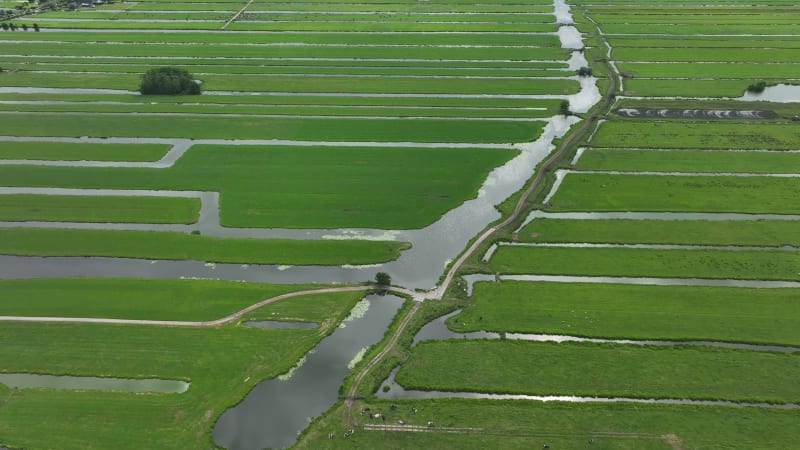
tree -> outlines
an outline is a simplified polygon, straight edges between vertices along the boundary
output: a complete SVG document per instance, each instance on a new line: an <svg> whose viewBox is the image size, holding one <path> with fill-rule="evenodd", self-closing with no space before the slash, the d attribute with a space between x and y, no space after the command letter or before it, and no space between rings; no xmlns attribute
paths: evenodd
<svg viewBox="0 0 800 450"><path fill-rule="evenodd" d="M571 115L569 101L565 100L562 100L559 107L559 113L565 116L567 116Z"/></svg>
<svg viewBox="0 0 800 450"><path fill-rule="evenodd" d="M592 70L590 67L582 66L577 71L577 75L581 77L585 77L592 76Z"/></svg>
<svg viewBox="0 0 800 450"><path fill-rule="evenodd" d="M194 80L191 74L184 69L168 67L149 69L142 77L142 79L139 90L142 95L195 95L200 94L200 87Z"/></svg>
<svg viewBox="0 0 800 450"><path fill-rule="evenodd" d="M39 26L36 22L35 24L34 22L33 27L35 31L35 32L39 32L40 30Z"/></svg>
<svg viewBox="0 0 800 450"><path fill-rule="evenodd" d="M376 284L382 287L387 287L391 285L391 278L389 274L385 272L378 272L375 277L375 280Z"/></svg>

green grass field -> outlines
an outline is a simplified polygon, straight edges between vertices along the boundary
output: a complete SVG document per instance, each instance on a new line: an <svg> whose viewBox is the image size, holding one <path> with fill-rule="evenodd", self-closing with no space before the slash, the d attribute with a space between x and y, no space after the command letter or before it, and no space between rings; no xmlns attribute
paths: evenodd
<svg viewBox="0 0 800 450"><path fill-rule="evenodd" d="M220 191L222 224L228 226L311 228L368 227L389 229L423 227L433 222L448 210L475 196L481 183L491 169L504 163L516 154L514 150L442 148L389 148L195 145L170 169L90 168L19 166L0 166L0 178L6 186L100 187L118 189L164 189Z"/></svg>
<svg viewBox="0 0 800 450"><path fill-rule="evenodd" d="M0 159L78 161L82 160L95 161L155 161L160 159L171 146L159 144L106 144L59 142L11 142L2 142L0 150Z"/></svg>
<svg viewBox="0 0 800 450"><path fill-rule="evenodd" d="M140 223L174 223L191 224L197 221L200 208L200 199L173 197L143 197L44 195L10 194L0 196L0 221L44 221Z"/></svg>
<svg viewBox="0 0 800 450"><path fill-rule="evenodd" d="M316 287L312 285L277 285L210 280L89 278L38 278L32 279L0 280L0 289L3 293L3 300L0 304L0 315L121 318L125 319L203 321L218 319L265 299L281 294ZM273 318L272 312L279 312L280 319L285 316L301 318L305 320L325 320L332 314L331 307L344 296L337 294L317 294L277 302L250 314ZM306 317L310 307L317 308L310 319Z"/></svg>
<svg viewBox="0 0 800 450"><path fill-rule="evenodd" d="M315 265L369 264L391 261L399 257L400 251L409 247L404 242L352 240L308 240L219 238L171 232L26 228L0 228L0 254L46 256L97 256L176 260L194 260L223 263L262 264Z"/></svg>
<svg viewBox="0 0 800 450"><path fill-rule="evenodd" d="M669 151L649 151L614 149L588 149L581 157L576 167L581 170L623 171L694 172L790 173L800 173L800 153L770 152L716 151L673 150Z"/></svg>
<svg viewBox="0 0 800 450"><path fill-rule="evenodd" d="M741 448L771 450L775 448L791 448L800 435L794 425L800 416L796 410L702 406L651 405L626 403L608 404L583 404L502 400L439 399L433 400L371 400L366 403L357 403L356 407L368 407L385 415L387 424L402 420L409 424L425 426L428 420L434 421L437 427L477 428L477 432L453 433L420 433L359 430L346 441L347 448L359 449L453 448L476 450L495 448L526 450L541 448L546 444L555 449L667 450L676 448L668 439L684 448ZM342 408L340 403L302 437L297 449L337 449L343 446ZM359 424L371 423L367 418L355 416ZM337 435L333 440L326 437L331 431ZM418 408L418 414L411 414L411 407Z"/></svg>
<svg viewBox="0 0 800 450"><path fill-rule="evenodd" d="M407 388L430 390L461 391L550 395L572 395L618 397L716 399L786 403L797 402L800 397L800 386L796 382L799 355L699 347L638 346L610 344L566 343L559 344L493 340L457 340L420 342L412 351L410 359L397 374L397 382Z"/></svg>
<svg viewBox="0 0 800 450"><path fill-rule="evenodd" d="M623 120L616 120L603 123L591 143L594 147L627 148L647 147L695 149L756 149L789 150L797 149L797 143L800 138L800 131L797 127L781 123L727 122L716 121L712 122L675 120L669 121Z"/></svg>
<svg viewBox="0 0 800 450"><path fill-rule="evenodd" d="M502 281L498 283L480 282L474 285L473 302L458 315L447 322L451 328L458 331L486 331L574 335L607 338L685 340L708 340L770 344L799 345L800 341L799 304L796 300L800 294L799 289L785 288L766 289L698 286L652 286L612 284Z"/></svg>
<svg viewBox="0 0 800 450"><path fill-rule="evenodd" d="M800 253L793 251L767 250L673 249L580 248L502 246L494 253L489 265L493 272L517 274L577 275L588 276L655 277L784 280L800 280Z"/></svg>
<svg viewBox="0 0 800 450"><path fill-rule="evenodd" d="M518 240L528 242L570 242L593 243L660 244L705 245L778 246L789 245L800 247L800 229L796 221L786 220L720 221L672 220L601 219L597 220L577 220L541 218L533 221L518 232Z"/></svg>
<svg viewBox="0 0 800 450"><path fill-rule="evenodd" d="M619 174L595 174L575 172L567 175L550 203L549 209L555 211L662 211L685 212L724 212L792 214L800 213L800 199L797 195L797 178L714 176L674 176Z"/></svg>
<svg viewBox="0 0 800 450"><path fill-rule="evenodd" d="M11 323L0 326L0 354L5 372L21 372L145 378L156 377L191 381L191 386L185 394L134 394L94 391L76 391L32 389L5 391L0 409L0 432L3 444L28 448L93 449L122 448L160 448L167 449L206 448L210 446L210 431L217 417L227 408L235 404L259 381L285 372L329 330L345 316L360 294L349 293L338 296L336 307L326 330L290 329L274 330L235 326L215 328L183 328L86 324L55 324ZM41 420L46 420L52 433L41 433ZM310 314L309 319L318 320L318 314Z"/></svg>
<svg viewBox="0 0 800 450"><path fill-rule="evenodd" d="M0 113L0 135L50 136L135 137L215 139L280 139L318 141L370 142L516 143L533 141L541 134L542 123L502 121L415 119L399 120L395 119L317 118L280 118L250 117L244 120L240 117L197 116L171 117L166 121L164 117L117 114L102 114L82 113L77 115L35 112L31 113Z"/></svg>

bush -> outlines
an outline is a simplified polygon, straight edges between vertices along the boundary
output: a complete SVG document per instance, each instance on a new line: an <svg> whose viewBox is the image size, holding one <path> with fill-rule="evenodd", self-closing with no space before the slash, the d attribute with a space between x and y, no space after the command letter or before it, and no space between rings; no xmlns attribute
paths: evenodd
<svg viewBox="0 0 800 450"><path fill-rule="evenodd" d="M577 75L583 77L593 76L592 75L592 70L590 67L582 66L577 71Z"/></svg>
<svg viewBox="0 0 800 450"><path fill-rule="evenodd" d="M149 69L142 77L139 92L143 95L195 95L200 94L200 86L194 82L192 75L187 71L183 69L167 67Z"/></svg>
<svg viewBox="0 0 800 450"><path fill-rule="evenodd" d="M765 89L767 85L768 84L764 81L759 81L759 82L752 84L748 85L747 91L751 93L762 93Z"/></svg>

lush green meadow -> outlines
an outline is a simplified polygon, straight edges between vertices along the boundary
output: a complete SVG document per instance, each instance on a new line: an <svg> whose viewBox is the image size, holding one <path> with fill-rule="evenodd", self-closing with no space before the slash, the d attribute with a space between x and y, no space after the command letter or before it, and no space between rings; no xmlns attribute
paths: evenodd
<svg viewBox="0 0 800 450"><path fill-rule="evenodd" d="M171 146L160 144L107 144L67 142L27 142L4 141L0 146L0 159L28 160L93 161L155 161L161 158Z"/></svg>
<svg viewBox="0 0 800 450"><path fill-rule="evenodd" d="M761 176L701 176L621 174L589 173L573 172L566 176L560 188L551 201L548 209L555 211L653 211L754 213L800 214L800 200L797 179Z"/></svg>
<svg viewBox="0 0 800 450"><path fill-rule="evenodd" d="M260 380L273 377L286 371L348 312L360 293L346 293L337 296L336 312L326 330L292 329L273 330L230 325L216 328L186 328L92 324L57 324L9 323L0 328L0 354L5 372L41 373L146 378L180 379L192 382L189 390L182 394L132 394L111 392L34 389L7 391L0 406L0 433L5 444L30 448L162 448L167 449L208 448L210 440L210 430L219 415L227 408L235 404ZM42 433L39 424L44 420L52 432ZM317 320L319 315L313 314L308 319Z"/></svg>
<svg viewBox="0 0 800 450"><path fill-rule="evenodd" d="M796 382L799 355L702 347L639 346L629 345L582 343L543 343L496 340L455 340L422 342L412 350L410 359L397 374L397 382L407 388L434 390L550 395L570 395L616 397L718 399L783 403L793 403L800 400L800 386Z"/></svg>
<svg viewBox="0 0 800 450"><path fill-rule="evenodd" d="M305 265L371 264L390 261L399 257L401 251L408 248L408 243L390 241L258 239L252 238L222 238L172 232L145 231L24 228L0 228L0 254L28 256L95 256L174 260L194 260L223 263Z"/></svg>
<svg viewBox="0 0 800 450"><path fill-rule="evenodd" d="M518 240L528 242L570 242L595 243L648 244L709 245L778 247L788 245L800 247L800 228L794 220L653 220L619 219L578 220L542 218L533 221L518 232Z"/></svg>
<svg viewBox="0 0 800 450"><path fill-rule="evenodd" d="M698 120L691 121L677 120L615 120L604 123L592 140L592 145L598 147L623 148L634 148L646 146L659 148L704 149L751 149L792 150L797 149L800 138L800 128L786 123L728 122L715 121L709 122Z"/></svg>
<svg viewBox="0 0 800 450"><path fill-rule="evenodd" d="M6 194L0 196L0 221L51 221L149 223L177 223L190 224L197 222L200 206L200 199L172 197L142 197L51 195Z"/></svg>
<svg viewBox="0 0 800 450"><path fill-rule="evenodd" d="M0 166L0 178L6 186L36 186L86 188L206 190L221 192L221 220L223 225L249 227L330 228L340 227L413 228L429 225L450 209L475 196L483 180L491 169L504 163L517 153L512 150L470 148L394 148L195 145L170 169L15 166Z"/></svg>
<svg viewBox="0 0 800 450"><path fill-rule="evenodd" d="M576 168L583 170L622 171L630 172L647 171L670 172L697 172L764 173L774 174L783 173L800 173L800 152L768 152L679 150L663 151L650 151L619 149L588 149L579 160Z"/></svg>
<svg viewBox="0 0 800 450"><path fill-rule="evenodd" d="M265 299L289 292L298 291L316 287L312 285L276 285L213 280L203 280L112 278L36 278L32 279L0 280L0 289L3 293L3 299L0 303L0 315L115 318L126 319L198 321L218 319ZM330 309L344 298L351 298L353 294L315 294L277 302L273 305L258 309L255 314L270 318L275 311L279 319L286 316L310 320L326 320L335 312ZM312 318L306 318L305 314L311 305L319 309Z"/></svg>
<svg viewBox="0 0 800 450"><path fill-rule="evenodd" d="M622 339L703 340L793 345L800 345L800 301L800 291L795 288L762 289L725 287L632 285L596 283L572 283L504 281L500 282L479 282L474 285L471 304L447 323L457 331L486 330L500 332L536 333Z"/></svg>
<svg viewBox="0 0 800 450"><path fill-rule="evenodd" d="M794 251L772 250L681 249L608 248L501 246L495 253L490 261L491 271L503 273L563 275L637 277L662 277L767 280L800 280L800 253Z"/></svg>

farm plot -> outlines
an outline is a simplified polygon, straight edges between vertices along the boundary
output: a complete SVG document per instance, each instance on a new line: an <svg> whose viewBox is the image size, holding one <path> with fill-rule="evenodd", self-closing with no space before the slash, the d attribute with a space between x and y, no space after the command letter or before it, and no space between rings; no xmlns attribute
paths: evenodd
<svg viewBox="0 0 800 450"><path fill-rule="evenodd" d="M583 153L577 165L578 170L618 171L631 172L647 171L666 172L682 172L686 173L697 172L752 173L781 174L800 173L800 152L770 152L678 150L660 151L621 149L598 149L592 148Z"/></svg>
<svg viewBox="0 0 800 450"><path fill-rule="evenodd" d="M133 162L146 161L155 161L161 159L171 146L163 144L104 144L61 142L11 141L3 141L0 150L0 159L23 160L76 161L129 161Z"/></svg>

